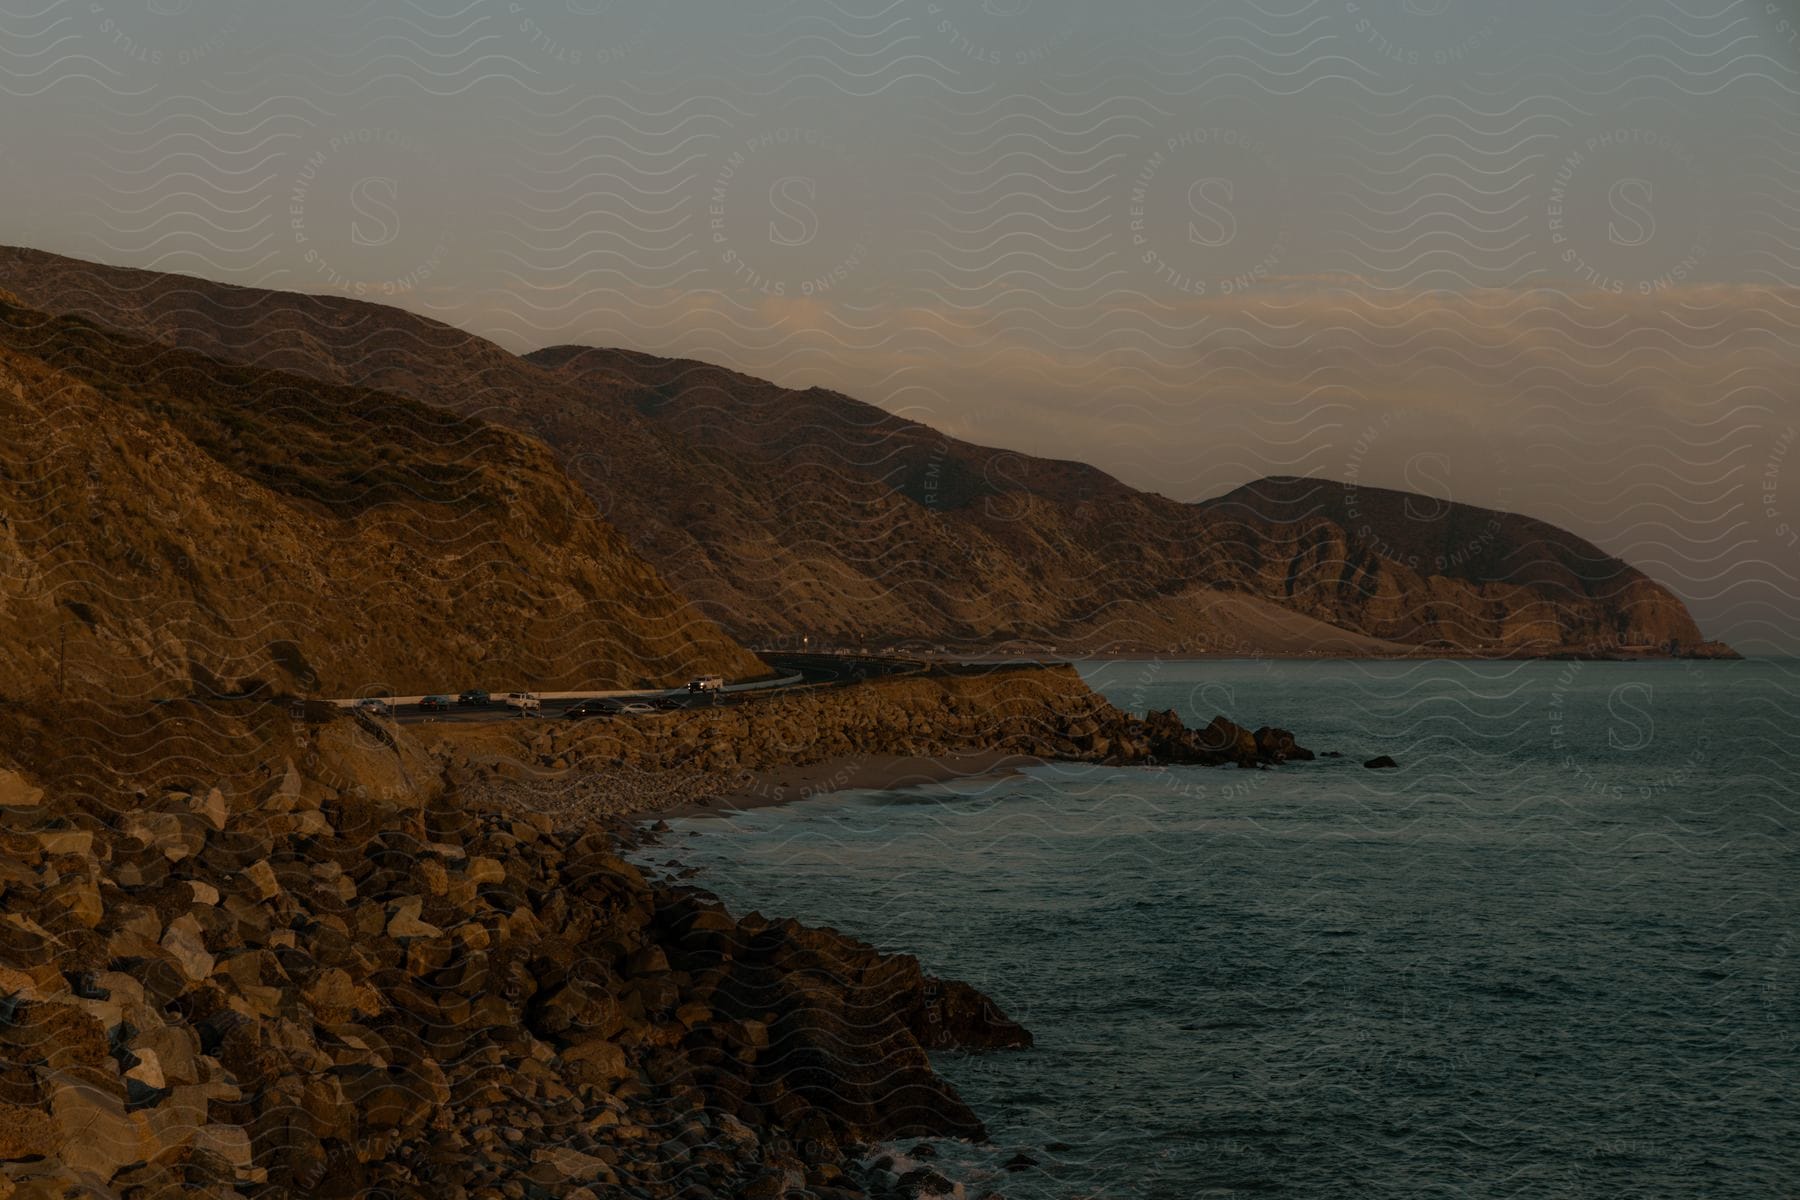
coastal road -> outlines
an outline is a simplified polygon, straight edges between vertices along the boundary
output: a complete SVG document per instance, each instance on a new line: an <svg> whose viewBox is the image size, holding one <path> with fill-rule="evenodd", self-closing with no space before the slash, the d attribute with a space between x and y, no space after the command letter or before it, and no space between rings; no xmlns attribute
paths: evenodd
<svg viewBox="0 0 1800 1200"><path fill-rule="evenodd" d="M599 698L677 707L657 712L753 703L797 691L849 686L871 679L928 672L932 665L913 660L866 655L800 654L773 653L762 656L771 668L771 676L728 684L722 693L690 693L684 688L561 694L543 700L540 710L523 717L497 700L485 706L453 706L449 711L425 710L418 705L419 696L392 699L393 719L405 724L432 722L484 722L527 719L562 719L566 710L582 700ZM363 697L335 701L342 707L354 707ZM607 719L631 719L632 714L618 714ZM460 688L446 693L454 698Z"/></svg>

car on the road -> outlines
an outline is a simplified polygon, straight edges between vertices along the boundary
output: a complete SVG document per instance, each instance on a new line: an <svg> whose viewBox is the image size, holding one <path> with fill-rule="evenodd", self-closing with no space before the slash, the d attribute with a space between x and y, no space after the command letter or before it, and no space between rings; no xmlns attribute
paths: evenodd
<svg viewBox="0 0 1800 1200"><path fill-rule="evenodd" d="M725 681L723 677L718 675L705 675L689 681L686 686L688 693L698 693L720 691L724 688Z"/></svg>
<svg viewBox="0 0 1800 1200"><path fill-rule="evenodd" d="M452 701L450 697L445 695L429 695L420 699L418 707L423 711L448 712L452 706Z"/></svg>
<svg viewBox="0 0 1800 1200"><path fill-rule="evenodd" d="M631 702L621 705L619 710L622 714L631 715L644 715L653 714L657 711L651 704L640 702Z"/></svg>
<svg viewBox="0 0 1800 1200"><path fill-rule="evenodd" d="M595 717L610 717L618 713L620 707L615 701L603 699L587 699L579 701L565 709L563 715L568 718L576 719Z"/></svg>
<svg viewBox="0 0 1800 1200"><path fill-rule="evenodd" d="M541 700L536 694L527 692L510 692L504 694L502 699L505 706L519 711L522 715L526 712L541 709Z"/></svg>
<svg viewBox="0 0 1800 1200"><path fill-rule="evenodd" d="M656 701L655 707L666 711L679 710L685 708L686 704L681 698L673 696L667 696Z"/></svg>
<svg viewBox="0 0 1800 1200"><path fill-rule="evenodd" d="M356 702L355 709L360 712L377 717L388 717L392 715L392 706L388 701L378 698L366 698Z"/></svg>
<svg viewBox="0 0 1800 1200"><path fill-rule="evenodd" d="M456 699L457 704L463 706L485 706L492 702L490 693L484 690L474 689L461 692Z"/></svg>

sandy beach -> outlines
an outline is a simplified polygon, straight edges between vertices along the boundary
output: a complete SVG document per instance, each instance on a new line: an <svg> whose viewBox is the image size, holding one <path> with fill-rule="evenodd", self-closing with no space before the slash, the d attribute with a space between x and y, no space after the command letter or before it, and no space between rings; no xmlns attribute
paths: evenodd
<svg viewBox="0 0 1800 1200"><path fill-rule="evenodd" d="M956 779L1011 773L1044 761L1033 756L999 752L983 752L960 755L921 757L882 755L840 757L802 766L788 766L762 772L734 791L661 811L646 811L643 816L671 817L720 816L803 800L845 790L891 790Z"/></svg>

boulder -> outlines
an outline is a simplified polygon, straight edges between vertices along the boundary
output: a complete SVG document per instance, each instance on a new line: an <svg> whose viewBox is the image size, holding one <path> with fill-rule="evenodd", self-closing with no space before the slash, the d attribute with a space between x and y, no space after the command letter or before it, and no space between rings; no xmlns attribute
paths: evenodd
<svg viewBox="0 0 1800 1200"><path fill-rule="evenodd" d="M123 1099L71 1073L47 1072L44 1081L56 1137L56 1158L75 1171L92 1173L104 1181L128 1164L145 1160L149 1143L146 1127L125 1111Z"/></svg>
<svg viewBox="0 0 1800 1200"><path fill-rule="evenodd" d="M65 856L94 857L94 836L90 830L51 830L37 833L36 838L44 854L51 856Z"/></svg>
<svg viewBox="0 0 1800 1200"><path fill-rule="evenodd" d="M606 1040L595 1039L570 1047L559 1057L574 1079L606 1089L631 1073L623 1048L617 1044Z"/></svg>
<svg viewBox="0 0 1800 1200"><path fill-rule="evenodd" d="M201 927L192 915L184 915L171 922L160 943L163 949L170 954L187 978L196 982L208 979L216 960L206 949Z"/></svg>
<svg viewBox="0 0 1800 1200"><path fill-rule="evenodd" d="M269 862L265 859L254 862L241 873L250 886L251 894L258 900L266 901L281 893L282 889Z"/></svg>
<svg viewBox="0 0 1800 1200"><path fill-rule="evenodd" d="M444 931L420 918L424 902L424 898L417 895L403 898L396 903L386 926L387 936L394 938L433 938L441 936Z"/></svg>
<svg viewBox="0 0 1800 1200"><path fill-rule="evenodd" d="M1368 769L1396 769L1399 765L1394 759L1385 755L1381 755L1364 762L1363 766Z"/></svg>
<svg viewBox="0 0 1800 1200"><path fill-rule="evenodd" d="M53 961L41 961L20 966L0 965L0 994L14 1001L37 1001L68 993L67 981Z"/></svg>
<svg viewBox="0 0 1800 1200"><path fill-rule="evenodd" d="M170 862L178 862L197 853L205 846L205 823L189 814L167 812L129 813L121 823L121 832L146 844L159 852Z"/></svg>
<svg viewBox="0 0 1800 1200"><path fill-rule="evenodd" d="M52 1001L24 1005L0 1031L0 1059L20 1063L43 1063L56 1070L97 1066L108 1061L109 1050L106 1025L72 996Z"/></svg>
<svg viewBox="0 0 1800 1200"><path fill-rule="evenodd" d="M50 1157L56 1150L58 1145L56 1128L50 1115L41 1109L8 1103L0 1103L0 1161L17 1161L23 1159Z"/></svg>
<svg viewBox="0 0 1800 1200"><path fill-rule="evenodd" d="M312 1009L315 1019L325 1025L341 1025L358 1018L369 1018L379 1015L384 1006L379 992L369 986L357 984L345 970L335 967L324 970L302 994Z"/></svg>
<svg viewBox="0 0 1800 1200"><path fill-rule="evenodd" d="M190 798L191 810L200 817L215 831L224 831L228 817L228 809L223 795L219 788L215 787L210 789L203 798Z"/></svg>
<svg viewBox="0 0 1800 1200"><path fill-rule="evenodd" d="M910 1021L914 1034L927 1049L948 1048L985 1051L1032 1048L1033 1037L1029 1030L1007 1017L991 999L966 983L923 977L918 985L921 1002Z"/></svg>
<svg viewBox="0 0 1800 1200"><path fill-rule="evenodd" d="M249 1132L239 1126L217 1123L212 1123L196 1129L189 1146L194 1150L216 1155L234 1168L234 1174L247 1175L252 1165L252 1147Z"/></svg>
<svg viewBox="0 0 1800 1200"><path fill-rule="evenodd" d="M15 770L0 768L0 807L11 808L35 808L40 805L44 794L42 788L34 786L23 776Z"/></svg>
<svg viewBox="0 0 1800 1200"><path fill-rule="evenodd" d="M548 1168L545 1182L559 1190L581 1182L612 1175L611 1165L604 1160L564 1146L537 1149L532 1152L532 1161Z"/></svg>
<svg viewBox="0 0 1800 1200"><path fill-rule="evenodd" d="M1253 733L1221 715L1215 717L1199 735L1198 746L1205 753L1215 756L1221 761L1243 764L1256 761L1258 754L1257 739Z"/></svg>
<svg viewBox="0 0 1800 1200"><path fill-rule="evenodd" d="M902 1197L915 1198L947 1196L953 1194L956 1185L941 1173L929 1167L920 1167L901 1175L895 1184L898 1192Z"/></svg>
<svg viewBox="0 0 1800 1200"><path fill-rule="evenodd" d="M134 1047L131 1052L136 1062L124 1072L124 1077L128 1080L133 1080L143 1084L147 1088L160 1091L168 1086L167 1079L162 1070L160 1059L155 1050L148 1047Z"/></svg>
<svg viewBox="0 0 1800 1200"><path fill-rule="evenodd" d="M197 1059L198 1051L197 1039L191 1030L159 1023L139 1031L132 1037L129 1046L130 1053L142 1059L152 1056L156 1063L156 1071L164 1081L158 1087L198 1084L202 1079Z"/></svg>
<svg viewBox="0 0 1800 1200"><path fill-rule="evenodd" d="M103 908L98 886L93 879L83 876L71 876L44 892L43 900L64 910L79 925L91 929L99 924L103 914Z"/></svg>
<svg viewBox="0 0 1800 1200"><path fill-rule="evenodd" d="M1260 759L1274 763L1290 761L1312 761L1317 756L1311 751L1298 745L1293 734L1289 731L1269 726L1264 726L1255 731L1254 737Z"/></svg>
<svg viewBox="0 0 1800 1200"><path fill-rule="evenodd" d="M470 858L466 867L466 878L477 884L503 884L506 877L504 866L496 859L483 856Z"/></svg>

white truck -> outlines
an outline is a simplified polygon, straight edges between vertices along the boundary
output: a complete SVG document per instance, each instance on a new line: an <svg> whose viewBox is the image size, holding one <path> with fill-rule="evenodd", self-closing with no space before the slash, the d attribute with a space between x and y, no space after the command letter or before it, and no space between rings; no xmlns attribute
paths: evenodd
<svg viewBox="0 0 1800 1200"><path fill-rule="evenodd" d="M522 715L529 711L535 711L541 708L541 700L536 694L527 692L510 692L503 695L502 699L505 706L518 711Z"/></svg>
<svg viewBox="0 0 1800 1200"><path fill-rule="evenodd" d="M705 675L689 681L686 686L689 693L719 692L725 687L725 679L719 675Z"/></svg>

